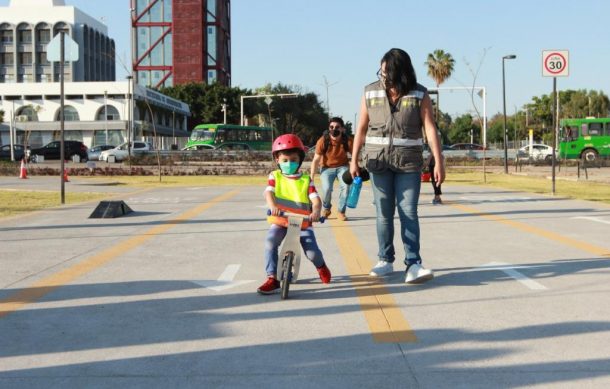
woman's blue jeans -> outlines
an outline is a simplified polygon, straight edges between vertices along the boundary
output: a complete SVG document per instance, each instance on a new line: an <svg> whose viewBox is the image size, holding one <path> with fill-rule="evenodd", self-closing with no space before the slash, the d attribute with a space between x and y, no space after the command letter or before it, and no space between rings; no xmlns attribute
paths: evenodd
<svg viewBox="0 0 610 389"><path fill-rule="evenodd" d="M397 173L388 169L382 173L370 173L376 208L376 225L379 248L378 256L380 260L392 263L395 259L395 250L393 242L394 234L394 214L397 207L400 221L401 238L404 246L405 256L404 263L408 265L421 262L420 251L420 230L417 211L421 182L421 172L407 173Z"/></svg>
<svg viewBox="0 0 610 389"><path fill-rule="evenodd" d="M338 179L340 192L339 193L338 211L341 213L345 213L346 209L346 202L348 189L348 185L343 181L342 176L348 169L348 165L334 168L322 168L320 174L320 178L322 186L322 198L323 208L330 210L332 205L331 202L334 181Z"/></svg>
<svg viewBox="0 0 610 389"><path fill-rule="evenodd" d="M287 228L273 224L272 224L267 234L265 246L265 268L268 276L275 276L277 273L279 247L287 233ZM301 230L300 237L300 242L307 258L313 263L316 268L322 267L325 263L322 253L317 243L314 233L313 228L309 228L305 230Z"/></svg>

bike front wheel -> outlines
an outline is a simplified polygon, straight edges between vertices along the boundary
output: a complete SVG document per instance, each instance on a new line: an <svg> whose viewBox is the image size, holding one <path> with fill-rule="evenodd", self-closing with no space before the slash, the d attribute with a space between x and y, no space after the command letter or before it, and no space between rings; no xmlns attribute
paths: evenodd
<svg viewBox="0 0 610 389"><path fill-rule="evenodd" d="M285 300L288 296L291 279L292 274L292 270L294 259L294 252L287 252L283 259L282 274L281 281L280 279L281 285L281 298Z"/></svg>

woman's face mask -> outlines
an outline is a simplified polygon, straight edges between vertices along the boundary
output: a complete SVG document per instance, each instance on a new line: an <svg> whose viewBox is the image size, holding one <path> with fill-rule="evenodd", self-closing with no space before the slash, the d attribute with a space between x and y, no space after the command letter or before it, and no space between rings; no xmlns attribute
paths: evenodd
<svg viewBox="0 0 610 389"><path fill-rule="evenodd" d="M329 134L335 138L341 135L341 128L342 128L340 124L335 122L331 122L329 126Z"/></svg>
<svg viewBox="0 0 610 389"><path fill-rule="evenodd" d="M291 175L296 173L298 168L299 168L299 162L291 161L287 161L285 162L280 162L279 165L281 170L283 174Z"/></svg>

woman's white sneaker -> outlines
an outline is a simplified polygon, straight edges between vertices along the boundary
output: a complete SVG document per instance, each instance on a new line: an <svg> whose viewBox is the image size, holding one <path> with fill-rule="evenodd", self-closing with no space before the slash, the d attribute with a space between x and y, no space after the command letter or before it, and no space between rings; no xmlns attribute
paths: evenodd
<svg viewBox="0 0 610 389"><path fill-rule="evenodd" d="M393 272L393 264L389 262L385 261L378 261L378 262L371 270L370 275L373 276L377 276L379 277L384 276L392 272Z"/></svg>
<svg viewBox="0 0 610 389"><path fill-rule="evenodd" d="M433 279L434 275L432 270L426 269L420 264L412 264L407 268L406 273L405 282L409 284L418 284L426 282Z"/></svg>

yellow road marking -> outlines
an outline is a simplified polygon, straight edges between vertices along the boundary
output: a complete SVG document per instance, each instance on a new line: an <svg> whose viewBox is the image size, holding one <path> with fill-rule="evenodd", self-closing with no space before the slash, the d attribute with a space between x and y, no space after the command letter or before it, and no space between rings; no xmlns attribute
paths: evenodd
<svg viewBox="0 0 610 389"><path fill-rule="evenodd" d="M192 218L216 204L226 200L236 195L240 190L234 190L216 197L209 201L179 215L175 219L169 220L158 226L153 227L141 234L129 238L99 253L68 268L48 276L40 280L29 287L23 289L4 299L0 300L0 318L9 314L41 298L54 290L103 265L115 259L130 250L141 245L153 237L163 233L178 224Z"/></svg>
<svg viewBox="0 0 610 389"><path fill-rule="evenodd" d="M446 203L464 212L471 213L486 219L490 220L533 234L552 240L571 247L576 248L595 255L610 257L610 251L606 248L598 246L581 241L556 233L520 222L484 212L471 207L460 204L449 202Z"/></svg>
<svg viewBox="0 0 610 389"><path fill-rule="evenodd" d="M329 220L338 244L339 250L353 284L366 320L375 342L386 343L416 342L417 338L394 299L382 280L368 275L370 270L373 265L356 236L346 223L335 220Z"/></svg>

